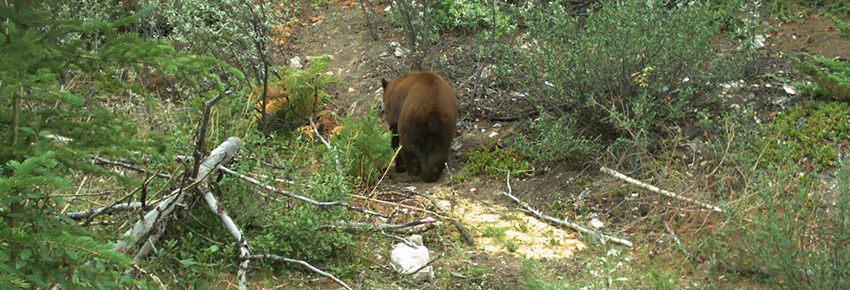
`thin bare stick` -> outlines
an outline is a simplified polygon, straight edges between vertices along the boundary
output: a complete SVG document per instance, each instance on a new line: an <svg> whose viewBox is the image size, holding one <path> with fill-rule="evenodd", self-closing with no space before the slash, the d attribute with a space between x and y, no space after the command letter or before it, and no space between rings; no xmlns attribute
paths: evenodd
<svg viewBox="0 0 850 290"><path fill-rule="evenodd" d="M161 178L170 179L173 177L167 174L156 172L152 172L143 168L139 167L126 163L118 161L114 161L99 157L92 156L91 158L98 164L103 164L122 167L143 173L149 173Z"/></svg>
<svg viewBox="0 0 850 290"><path fill-rule="evenodd" d="M421 266L414 271L406 275L410 276L415 274L432 264L439 259L443 257L445 253L440 253L440 255Z"/></svg>
<svg viewBox="0 0 850 290"><path fill-rule="evenodd" d="M456 227L466 243L471 246L474 245L474 240L472 237L466 230L457 220L453 218L447 219ZM419 195L428 199L432 203L433 207L443 215L448 216L446 217L451 217L451 214L444 209L437 201L428 195L414 191L410 191L415 194Z"/></svg>
<svg viewBox="0 0 850 290"><path fill-rule="evenodd" d="M429 214L434 215L442 219L451 219L453 217L445 216L441 213L429 210L424 208L412 206L394 202L390 202L378 199L366 197L360 195L352 194L348 194L351 196L357 198L366 200L372 202L379 203L390 206L394 206L408 209L418 211Z"/></svg>
<svg viewBox="0 0 850 290"><path fill-rule="evenodd" d="M590 236L598 236L603 240L601 241L609 240L613 242L631 247L634 244L627 240L605 235L601 233L590 230L579 225L565 220L561 220L544 214L534 209L529 205L525 203L518 198L507 192L502 192L502 194L510 198L516 202L522 207L522 211L537 217L537 218L567 227ZM508 171L507 176L508 189L510 190L510 171Z"/></svg>
<svg viewBox="0 0 850 290"><path fill-rule="evenodd" d="M535 216L540 219L564 226L585 234L592 236L601 235L602 240L609 240L613 242L631 247L634 244L627 240L605 235L588 229L574 223L565 220L561 220L544 214L534 209L514 196L506 192L502 192L502 194L510 198L522 206L522 211L528 214Z"/></svg>
<svg viewBox="0 0 850 290"><path fill-rule="evenodd" d="M68 212L64 213L67 217L74 219L80 219L87 218L94 215L98 214L109 214L120 211L127 211L139 209L142 205L141 202L129 202L127 203L119 203L105 207L98 208L82 211ZM149 202L149 204L154 204L157 202Z"/></svg>
<svg viewBox="0 0 850 290"><path fill-rule="evenodd" d="M323 271L302 260L297 260L271 254L260 254L256 255L251 255L246 258L253 260L270 260L283 262L301 265L318 274L328 278L332 280L343 287L349 290L353 290L352 288L342 281L337 278L333 275Z"/></svg>
<svg viewBox="0 0 850 290"><path fill-rule="evenodd" d="M221 165L220 170L224 172L238 177L244 180L254 184L268 191L274 192L282 195L309 203L318 206L340 206L349 209L380 217L389 218L388 216L359 207L351 205L345 202L340 201L326 202L319 202L301 195L288 192L264 183L248 176L239 173Z"/></svg>
<svg viewBox="0 0 850 290"><path fill-rule="evenodd" d="M320 229L334 229L341 230L352 233L365 232L371 232L386 231L406 235L420 233L434 228L440 224L437 220L431 217L427 217L427 218L403 224L376 224L357 222L351 222L341 221L328 225L320 227Z"/></svg>
<svg viewBox="0 0 850 290"><path fill-rule="evenodd" d="M601 167L600 171L607 174L631 184L659 194L683 201L695 204L702 207L713 211L720 212L724 212L724 210L716 206L706 203L690 198L682 196L666 190L661 189L657 187L640 181L627 176L621 173L609 168L605 167Z"/></svg>
<svg viewBox="0 0 850 290"><path fill-rule="evenodd" d="M226 211L217 200L206 184L202 184L200 188L203 193L203 198L207 204L211 212L217 216L225 226L227 230L239 245L241 262L239 265L237 276L239 288L241 290L247 289L246 279L246 275L250 260L246 258L250 255L247 243L240 230Z"/></svg>

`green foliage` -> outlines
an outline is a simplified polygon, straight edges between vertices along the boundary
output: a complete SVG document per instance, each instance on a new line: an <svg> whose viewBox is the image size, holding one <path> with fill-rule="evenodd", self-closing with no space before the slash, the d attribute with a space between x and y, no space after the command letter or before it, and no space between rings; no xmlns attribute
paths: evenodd
<svg viewBox="0 0 850 290"><path fill-rule="evenodd" d="M333 137L331 143L340 150L342 158L344 162L343 167L348 175L357 179L364 185L374 184L383 175L383 169L388 166L394 153L390 145L391 137L383 121L378 115L378 110L372 108L360 119L356 120L351 116L346 117L341 120L339 125L343 127L339 134Z"/></svg>
<svg viewBox="0 0 850 290"><path fill-rule="evenodd" d="M836 17L832 15L827 13L825 16L832 21L839 30L844 38L846 39L850 39L850 24L847 23L842 21Z"/></svg>
<svg viewBox="0 0 850 290"><path fill-rule="evenodd" d="M432 22L435 28L444 31L465 31L474 33L481 30L486 30L495 25L500 35L504 33L506 28L511 26L513 21L512 16L506 3L501 1L486 0L465 0L457 1L443 0L431 2L432 16Z"/></svg>
<svg viewBox="0 0 850 290"><path fill-rule="evenodd" d="M332 222L352 219L352 212L339 206L317 206L298 201L293 203L285 202L278 202L266 204L249 204L249 206L262 206L256 209L257 219L256 223L261 226L254 235L253 246L266 249L271 253L292 258L329 263L333 257L338 262L343 263L344 259L340 259L339 255L344 254L343 250L352 244L352 234L331 230L324 230L320 228ZM312 158L318 154L318 163L312 164L309 170L289 174L288 178L300 181L286 188L287 191L303 195L317 201L349 201L349 195L353 190L351 178L344 174L343 155L338 148L332 147L332 149L324 149L305 152L298 148L281 148L282 153L295 161L303 157ZM301 154L309 154L309 156L297 156Z"/></svg>
<svg viewBox="0 0 850 290"><path fill-rule="evenodd" d="M162 281L171 289L213 289L217 288L215 283L222 283L219 279L223 270L228 271L226 266L239 261L228 258L230 247L228 243L225 249L221 249L219 245L210 243L207 234L214 237L219 236L224 240L230 237L220 232L210 231L200 236L194 232L187 230L178 236L164 240L153 254L161 267L179 269L179 279L168 281ZM200 221L211 224L216 222L214 217ZM207 213L198 211L198 217L211 216ZM185 230L182 228L174 228L178 231Z"/></svg>
<svg viewBox="0 0 850 290"><path fill-rule="evenodd" d="M520 138L517 140L518 146L525 156L534 156L536 160L547 162L562 160L567 160L575 162L583 162L588 160L590 156L598 156L602 149L599 143L599 137L586 137L582 136L576 120L570 116L564 116L557 118L541 110L540 117L529 125L527 130L522 130L519 134Z"/></svg>
<svg viewBox="0 0 850 290"><path fill-rule="evenodd" d="M263 80L271 77L266 69L270 65L269 54L266 50L275 48L275 44L272 40L273 36L272 27L283 27L283 22L288 18L281 13L288 10L287 1L265 1L261 3L238 0L189 0L187 1L155 1L158 5L157 9L142 21L136 29L141 33L156 37L161 37L169 40L177 47L184 49L193 54L213 56L217 59L224 60L241 71L245 76L254 81L254 85L261 84ZM113 1L102 1L112 6Z"/></svg>
<svg viewBox="0 0 850 290"><path fill-rule="evenodd" d="M850 130L850 107L846 103L810 101L801 107L792 108L785 112L777 113L772 123L764 130L762 138L753 144L752 151L766 159L768 164L783 164L787 161L796 162L804 161L807 170L821 170L828 166L833 166L838 159L837 142L849 139L848 130Z"/></svg>
<svg viewBox="0 0 850 290"><path fill-rule="evenodd" d="M502 243L506 250L507 250L510 252L516 252L518 249L518 245L517 245L515 240L511 239L509 239L502 242Z"/></svg>
<svg viewBox="0 0 850 290"><path fill-rule="evenodd" d="M594 12L590 12L585 23L579 23L579 18L567 18L569 8L556 3L551 3L530 11L532 15L529 30L536 44L531 50L533 54L532 62L542 68L541 72L531 71L537 83L532 85L541 95L558 96L561 103L576 103L577 111L571 114L585 126L593 128L613 128L619 133L609 137L618 137L623 131L635 136L657 124L680 119L688 112L692 112L718 84L730 80L736 72L734 63L739 60L736 56L721 58L712 43L716 34L720 33L719 22L712 26L713 20L734 12L729 10L715 11L709 5L698 2L683 2L669 9L657 2L649 1L617 1L607 3Z"/></svg>
<svg viewBox="0 0 850 290"><path fill-rule="evenodd" d="M527 265L523 270L526 278L523 282L524 289L543 289L547 290L576 289L629 289L636 288L632 285L627 284L630 280L622 275L628 274L624 268L628 267L626 263L630 261L629 257L617 250L613 249L609 249L604 255L600 255L591 258L589 262L585 263L586 271L588 275L582 275L585 277L590 277L590 279L578 279L574 277L566 282L552 282L553 279L545 279L545 277L541 277L540 271L535 271L533 265Z"/></svg>
<svg viewBox="0 0 850 290"><path fill-rule="evenodd" d="M66 289L82 288L97 289L114 289L120 287L129 287L135 284L132 277L121 275L121 271L130 265L130 259L122 254L112 251L112 245L106 243L102 237L74 226L72 221L62 215L55 216L56 208L65 204L66 200L51 195L53 191L67 188L69 180L55 175L52 171L57 164L53 153L49 151L29 158L22 162L10 161L3 166L3 171L8 173L0 177L0 214L5 220L5 226L0 229L0 274L0 288L25 287L45 288L55 283Z"/></svg>
<svg viewBox="0 0 850 290"><path fill-rule="evenodd" d="M815 15L819 12L823 12L841 15L848 15L850 12L850 1L846 0L768 0L764 3L772 17L776 17L786 21L794 21L802 16L811 15Z"/></svg>
<svg viewBox="0 0 850 290"><path fill-rule="evenodd" d="M274 114L279 118L291 121L304 121L307 117L315 115L328 102L327 95L324 90L329 85L340 81L326 74L327 62L330 58L327 54L314 59L307 68L302 70L289 67L280 68L283 79L281 84L288 94L288 98L285 104L279 108Z"/></svg>
<svg viewBox="0 0 850 290"><path fill-rule="evenodd" d="M481 231L483 236L494 238L501 238L505 236L505 234L509 228L508 226L499 227L487 226L481 229Z"/></svg>
<svg viewBox="0 0 850 290"><path fill-rule="evenodd" d="M809 92L811 95L823 98L845 101L850 100L850 65L844 62L823 57L805 54L817 62L817 65L811 62L802 60L792 56L785 55L794 62L796 68L813 79L815 85L810 89L803 88L805 92Z"/></svg>
<svg viewBox="0 0 850 290"><path fill-rule="evenodd" d="M788 289L845 289L850 287L850 265L846 262L850 252L850 180L850 167L845 162L838 174L838 182L837 191L818 196L811 195L820 191L820 182L814 182L799 173L800 168L787 164L783 170L765 172L756 177L751 187L756 199L752 204L758 205L752 220L753 224L740 228L745 239L739 243L746 249L744 258L757 263L772 277L773 286Z"/></svg>
<svg viewBox="0 0 850 290"><path fill-rule="evenodd" d="M785 21L792 21L799 17L798 16L797 5L791 3L786 0L768 0L766 6L772 14L772 15Z"/></svg>
<svg viewBox="0 0 850 290"><path fill-rule="evenodd" d="M156 160L165 149L165 142L155 139L140 141L136 140L137 129L134 123L101 102L101 95L146 95L144 88L128 81L152 68L170 73L184 81L206 80L222 91L224 86L211 71L222 67L216 59L178 54L166 43L156 40L144 40L131 33L118 33L121 29L143 17L155 7L150 6L133 15L113 14L103 18L71 15L65 10L72 3L60 1L14 1L0 6L0 107L0 139L3 143L0 153L0 184L0 216L5 224L0 233L0 286L28 284L32 288L45 288L57 283L67 289L102 289L131 288L141 283L130 276L121 274L129 265L129 259L112 250L106 239L115 239L95 229L80 229L73 221L58 213L67 201L55 197L59 192L64 196L70 177L118 175L88 162L91 156L137 158L130 152L144 153ZM133 182L126 177L116 176L126 184Z"/></svg>
<svg viewBox="0 0 850 290"><path fill-rule="evenodd" d="M496 144L495 140L489 139L476 147L465 154L467 158L467 171L471 174L485 174L496 177L506 175L505 171L509 170L513 174L530 170L530 163L523 158L515 149L509 148L502 148Z"/></svg>

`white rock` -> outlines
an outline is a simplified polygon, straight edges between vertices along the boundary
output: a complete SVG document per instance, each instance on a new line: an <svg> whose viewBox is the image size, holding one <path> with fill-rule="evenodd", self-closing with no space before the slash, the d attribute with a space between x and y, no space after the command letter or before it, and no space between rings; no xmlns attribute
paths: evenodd
<svg viewBox="0 0 850 290"><path fill-rule="evenodd" d="M600 228L604 226L604 223L599 220L595 218L591 220L590 224L596 228Z"/></svg>
<svg viewBox="0 0 850 290"><path fill-rule="evenodd" d="M303 65L299 56L295 56L289 60L289 65L291 68L298 69L302 69Z"/></svg>
<svg viewBox="0 0 850 290"><path fill-rule="evenodd" d="M403 243L396 244L391 252L391 265L395 270L404 275L409 275L408 278L415 283L421 282L425 280L433 279L433 270L431 266L425 267L414 274L412 273L428 263L430 259L430 255L429 251L423 244L421 235L411 235L408 239L413 246Z"/></svg>
<svg viewBox="0 0 850 290"><path fill-rule="evenodd" d="M791 95L796 95L797 93L797 89L791 85L785 84L784 83L783 88L785 91L787 93Z"/></svg>
<svg viewBox="0 0 850 290"><path fill-rule="evenodd" d="M396 47L394 51L394 55L399 58L401 58L405 56L407 54L408 50L400 47Z"/></svg>

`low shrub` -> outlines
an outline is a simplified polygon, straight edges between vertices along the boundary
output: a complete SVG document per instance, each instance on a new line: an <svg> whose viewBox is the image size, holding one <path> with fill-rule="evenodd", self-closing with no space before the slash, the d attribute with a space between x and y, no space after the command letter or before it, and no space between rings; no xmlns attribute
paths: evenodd
<svg viewBox="0 0 850 290"><path fill-rule="evenodd" d="M343 167L348 175L355 178L361 185L371 185L378 181L384 170L390 164L394 151L391 147L391 135L382 119L377 115L378 110L373 108L357 121L351 115L339 121L342 128L339 133L332 138L332 144L338 148L344 161Z"/></svg>
<svg viewBox="0 0 850 290"><path fill-rule="evenodd" d="M735 64L741 59L736 55L719 56L719 48L713 44L725 23L715 23L715 19L725 19L730 10L714 10L707 4L695 2L681 3L669 8L652 1L617 1L605 3L597 10L591 10L586 18L567 17L569 7L556 3L543 4L530 11L531 58L527 59L540 67L540 71L531 71L535 83L528 85L539 95L551 96L551 103L544 105L547 109L569 107L575 110L565 110L555 117L566 122L571 118L560 119L564 115L570 115L605 140L642 135L660 124L681 119L707 101L711 100L710 93L721 83L730 80L738 71Z"/></svg>

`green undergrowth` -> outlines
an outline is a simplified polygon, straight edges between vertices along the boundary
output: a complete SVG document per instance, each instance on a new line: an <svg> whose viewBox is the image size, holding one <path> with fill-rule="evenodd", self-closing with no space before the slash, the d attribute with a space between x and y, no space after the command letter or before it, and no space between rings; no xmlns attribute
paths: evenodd
<svg viewBox="0 0 850 290"><path fill-rule="evenodd" d="M834 166L838 160L838 146L840 142L846 142L850 137L848 133L850 129L850 107L847 103L811 101L800 107L792 108L785 112L776 113L772 123L767 126L763 132L762 138L753 144L752 150L766 160L762 163L766 166L773 164L782 164L786 161L802 164L804 169L820 171L827 167Z"/></svg>
<svg viewBox="0 0 850 290"><path fill-rule="evenodd" d="M458 174L454 177L457 180L464 180L473 175L483 174L495 177L505 177L509 170L513 176L520 174L529 172L531 169L531 165L523 155L519 153L517 149L500 145L495 139L488 139L465 154L467 160L465 172Z"/></svg>
<svg viewBox="0 0 850 290"><path fill-rule="evenodd" d="M802 92L818 98L832 100L846 101L850 100L850 66L845 62L822 57L805 54L814 61L802 60L792 56L786 55L794 63L796 68L811 78L814 83L794 83Z"/></svg>

